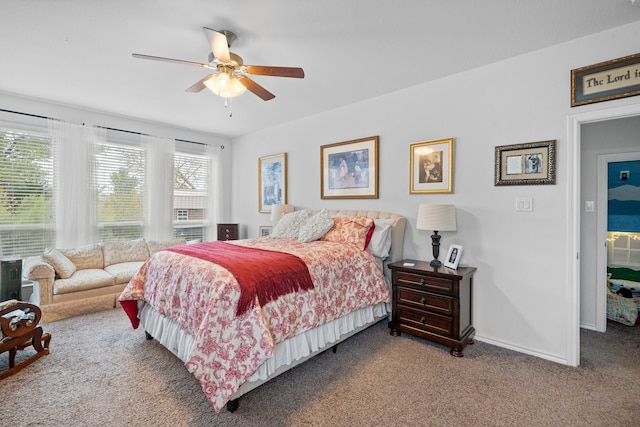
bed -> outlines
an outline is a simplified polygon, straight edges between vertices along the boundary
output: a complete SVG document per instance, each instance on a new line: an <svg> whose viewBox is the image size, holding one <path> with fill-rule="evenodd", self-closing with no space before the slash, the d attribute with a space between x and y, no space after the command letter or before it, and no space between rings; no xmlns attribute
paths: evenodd
<svg viewBox="0 0 640 427"><path fill-rule="evenodd" d="M608 267L607 315L607 319L629 326L640 324L640 271L634 269L623 267Z"/></svg>
<svg viewBox="0 0 640 427"><path fill-rule="evenodd" d="M178 357L201 384L204 393L218 412L225 407L232 412L238 408L239 397L275 377L327 349L331 348L358 332L388 317L390 304L390 273L385 265L402 259L403 244L406 219L398 214L376 211L323 210L318 212L297 211L282 218L274 228L271 236L227 242L213 242L169 248L150 257L118 299L136 329L141 324L149 340L154 338ZM257 285L253 274L275 285L269 292Z"/></svg>

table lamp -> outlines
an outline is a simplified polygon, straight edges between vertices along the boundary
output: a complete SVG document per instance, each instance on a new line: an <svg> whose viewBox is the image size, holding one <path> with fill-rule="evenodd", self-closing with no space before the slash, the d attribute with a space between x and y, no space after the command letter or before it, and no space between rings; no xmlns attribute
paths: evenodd
<svg viewBox="0 0 640 427"><path fill-rule="evenodd" d="M272 221L279 221L285 214L290 213L294 211L294 206L289 204L274 204L276 205L272 205L272 207L270 219Z"/></svg>
<svg viewBox="0 0 640 427"><path fill-rule="evenodd" d="M417 220L416 228L419 230L433 230L435 234L431 234L433 255L434 259L430 263L431 267L438 268L443 264L438 260L439 255L440 239L441 237L437 231L456 231L456 214L454 205L426 204L420 204Z"/></svg>

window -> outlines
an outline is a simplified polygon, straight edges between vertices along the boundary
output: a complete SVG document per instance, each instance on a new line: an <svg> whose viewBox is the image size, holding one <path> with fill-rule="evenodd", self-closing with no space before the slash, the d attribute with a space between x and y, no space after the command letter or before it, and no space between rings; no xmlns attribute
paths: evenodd
<svg viewBox="0 0 640 427"><path fill-rule="evenodd" d="M54 246L55 236L55 212L53 192L54 174L54 144L51 138L43 134L0 128L0 201L0 256L24 256L42 254L45 248Z"/></svg>
<svg viewBox="0 0 640 427"><path fill-rule="evenodd" d="M185 221L189 219L188 216L188 210L182 210L178 209L177 212L177 220L180 221Z"/></svg>
<svg viewBox="0 0 640 427"><path fill-rule="evenodd" d="M640 233L620 232L608 232L608 238L609 242L608 247L608 265L629 266L640 266Z"/></svg>
<svg viewBox="0 0 640 427"><path fill-rule="evenodd" d="M93 187L96 200L98 227L98 233L101 240L130 239L143 237L146 152L140 148L122 145L96 144L96 151L94 155Z"/></svg>
<svg viewBox="0 0 640 427"><path fill-rule="evenodd" d="M174 194L173 198L174 222L174 237L185 237L187 240L200 239L206 240L205 229L207 216L209 161L207 157L181 153L177 153L173 156L174 162Z"/></svg>

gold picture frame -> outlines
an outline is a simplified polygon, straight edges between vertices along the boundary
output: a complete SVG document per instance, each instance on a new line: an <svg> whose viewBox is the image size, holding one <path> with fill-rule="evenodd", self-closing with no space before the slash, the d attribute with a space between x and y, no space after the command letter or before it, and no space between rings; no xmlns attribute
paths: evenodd
<svg viewBox="0 0 640 427"><path fill-rule="evenodd" d="M321 199L378 199L379 167L379 161L378 154L379 140L378 136L364 138L321 146L320 160L321 164Z"/></svg>
<svg viewBox="0 0 640 427"><path fill-rule="evenodd" d="M544 185L556 183L556 140L550 140L530 143L499 146L495 147L495 186L520 185Z"/></svg>
<svg viewBox="0 0 640 427"><path fill-rule="evenodd" d="M633 96L640 95L640 53L635 54L587 66L571 70L571 107Z"/></svg>
<svg viewBox="0 0 640 427"><path fill-rule="evenodd" d="M287 153L279 153L281 154L272 155L259 158L258 163L258 210L262 213L270 213L273 205L280 204L287 204Z"/></svg>
<svg viewBox="0 0 640 427"><path fill-rule="evenodd" d="M448 138L435 140L412 143L410 146L410 194L420 194L453 193L454 187L454 138Z"/></svg>

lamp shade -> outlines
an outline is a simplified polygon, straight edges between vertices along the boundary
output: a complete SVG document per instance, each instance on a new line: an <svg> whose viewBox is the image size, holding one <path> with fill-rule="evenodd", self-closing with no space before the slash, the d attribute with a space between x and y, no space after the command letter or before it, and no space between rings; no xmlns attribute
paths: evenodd
<svg viewBox="0 0 640 427"><path fill-rule="evenodd" d="M277 205L272 205L271 215L270 219L272 220L270 221L276 221L280 220L282 216L286 214L294 211L294 206L289 204L275 204Z"/></svg>
<svg viewBox="0 0 640 427"><path fill-rule="evenodd" d="M420 230L447 231L454 231L457 229L455 205L431 204L420 204L418 214L416 228Z"/></svg>

